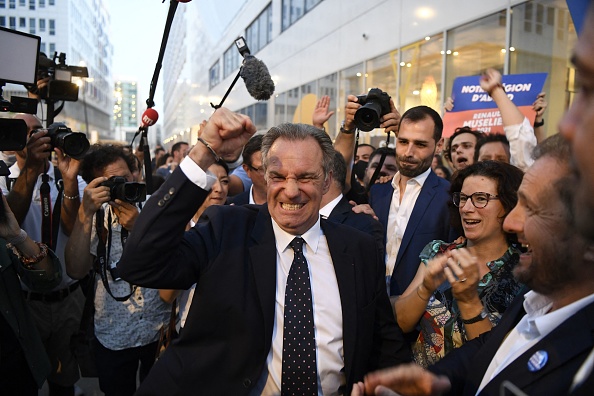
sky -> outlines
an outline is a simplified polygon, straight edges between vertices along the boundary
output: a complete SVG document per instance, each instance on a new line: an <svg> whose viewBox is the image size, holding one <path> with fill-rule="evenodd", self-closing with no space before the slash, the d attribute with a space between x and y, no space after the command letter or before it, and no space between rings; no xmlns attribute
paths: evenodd
<svg viewBox="0 0 594 396"><path fill-rule="evenodd" d="M149 96L150 84L155 68L158 57L165 24L169 8L169 1L155 0L107 0L108 7L111 17L111 41L114 48L112 63L114 82L120 80L132 80L138 83L138 101L141 115L146 107L146 100ZM163 77L163 69L161 68L156 94L154 99L155 109L161 116L163 113L162 83Z"/></svg>

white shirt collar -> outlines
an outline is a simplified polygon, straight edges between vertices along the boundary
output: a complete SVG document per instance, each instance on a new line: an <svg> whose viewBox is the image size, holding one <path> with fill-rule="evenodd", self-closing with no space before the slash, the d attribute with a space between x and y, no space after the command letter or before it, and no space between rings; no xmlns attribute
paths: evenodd
<svg viewBox="0 0 594 396"><path fill-rule="evenodd" d="M429 175L431 171L431 168L428 168L426 171L419 175L415 177L408 180L407 183L412 183L416 182L419 186L423 187L423 186ZM392 186L395 190L399 188L399 182L401 178L401 175L399 171L398 171L392 180Z"/></svg>
<svg viewBox="0 0 594 396"><path fill-rule="evenodd" d="M316 223L302 235L292 235L280 228L280 226L271 217L276 244L277 251L282 253L285 249L290 248L289 245L294 238L299 236L303 238L306 243L313 252L317 252L318 246L322 232L320 225L320 217L318 217Z"/></svg>
<svg viewBox="0 0 594 396"><path fill-rule="evenodd" d="M342 192L334 199L325 205L325 206L320 209L319 213L326 218L328 218L333 210L337 205L339 203L343 196Z"/></svg>
<svg viewBox="0 0 594 396"><path fill-rule="evenodd" d="M15 162L9 169L11 178L18 178L20 175L21 170L18 165L18 162ZM54 179L54 166L52 162L48 160L48 168L47 173L51 181Z"/></svg>

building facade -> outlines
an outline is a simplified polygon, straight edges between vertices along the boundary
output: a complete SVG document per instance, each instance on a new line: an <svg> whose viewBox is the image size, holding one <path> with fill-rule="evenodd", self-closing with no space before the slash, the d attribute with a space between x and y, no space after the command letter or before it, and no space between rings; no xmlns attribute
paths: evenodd
<svg viewBox="0 0 594 396"><path fill-rule="evenodd" d="M103 1L99 0L0 0L0 26L41 36L40 51L46 54L51 60L55 52L66 54L66 65L87 66L89 74L89 79L80 79L73 81L79 84L79 100L75 102L66 102L64 108L54 120L65 122L73 130L87 133L91 140L114 138L111 128L111 120L113 105L113 97L112 64L113 48L109 38L110 20L109 13ZM26 92L22 86L10 85L5 89L5 97L12 95L26 96ZM38 112L43 119L47 113L44 108Z"/></svg>
<svg viewBox="0 0 594 396"><path fill-rule="evenodd" d="M241 78L225 102L225 106L250 115L260 130L282 122L309 122L317 99L323 95L331 96L331 109L336 111L326 127L332 137L339 128L347 94L359 95L376 86L392 96L400 112L419 104L426 104L441 113L444 100L451 92L454 79L460 76L477 75L490 66L506 74L545 72L549 75L544 88L550 106L544 116L548 135L556 132L556 125L575 92L575 75L569 59L577 37L565 0L495 0L488 2L465 0L435 1L399 0L238 0L227 2L196 2L180 5L177 12L187 16L173 27L180 32L174 42L185 51L171 56L171 64L165 63L165 101L175 103L165 108L165 137L171 145L178 139L194 141L199 123L213 112L210 103L219 103L237 73L241 60L233 41L239 36L245 37L253 55L265 62L277 87L274 97L265 102L258 102L249 96ZM382 131L376 130L362 136L363 141L377 143L383 139ZM169 123L182 109L183 102L185 118Z"/></svg>

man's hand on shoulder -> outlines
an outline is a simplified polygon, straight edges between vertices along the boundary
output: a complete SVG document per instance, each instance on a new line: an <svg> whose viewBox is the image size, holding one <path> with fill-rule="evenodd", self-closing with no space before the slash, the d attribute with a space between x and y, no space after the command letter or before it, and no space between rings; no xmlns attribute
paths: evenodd
<svg viewBox="0 0 594 396"><path fill-rule="evenodd" d="M379 220L374 211L369 204L357 204L353 201L349 201L350 204L353 205L352 210L355 213L361 213L366 214L372 216L375 220Z"/></svg>
<svg viewBox="0 0 594 396"><path fill-rule="evenodd" d="M352 396L373 395L391 395L438 396L448 391L451 386L449 379L443 376L437 376L414 363L401 365L391 368L374 372L366 375L364 382L364 393L361 393L361 383L357 384L353 389Z"/></svg>

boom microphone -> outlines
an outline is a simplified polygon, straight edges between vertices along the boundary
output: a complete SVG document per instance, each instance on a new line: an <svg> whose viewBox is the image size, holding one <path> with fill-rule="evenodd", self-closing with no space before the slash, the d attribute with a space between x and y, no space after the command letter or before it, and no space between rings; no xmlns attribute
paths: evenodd
<svg viewBox="0 0 594 396"><path fill-rule="evenodd" d="M142 124L141 127L148 127L154 125L157 121L159 116L157 111L152 108L147 108L144 112L141 119Z"/></svg>
<svg viewBox="0 0 594 396"><path fill-rule="evenodd" d="M244 81L249 94L256 100L268 100L272 95L274 93L275 87L267 67L262 61L249 54L244 57L244 61L240 71L240 74Z"/></svg>

